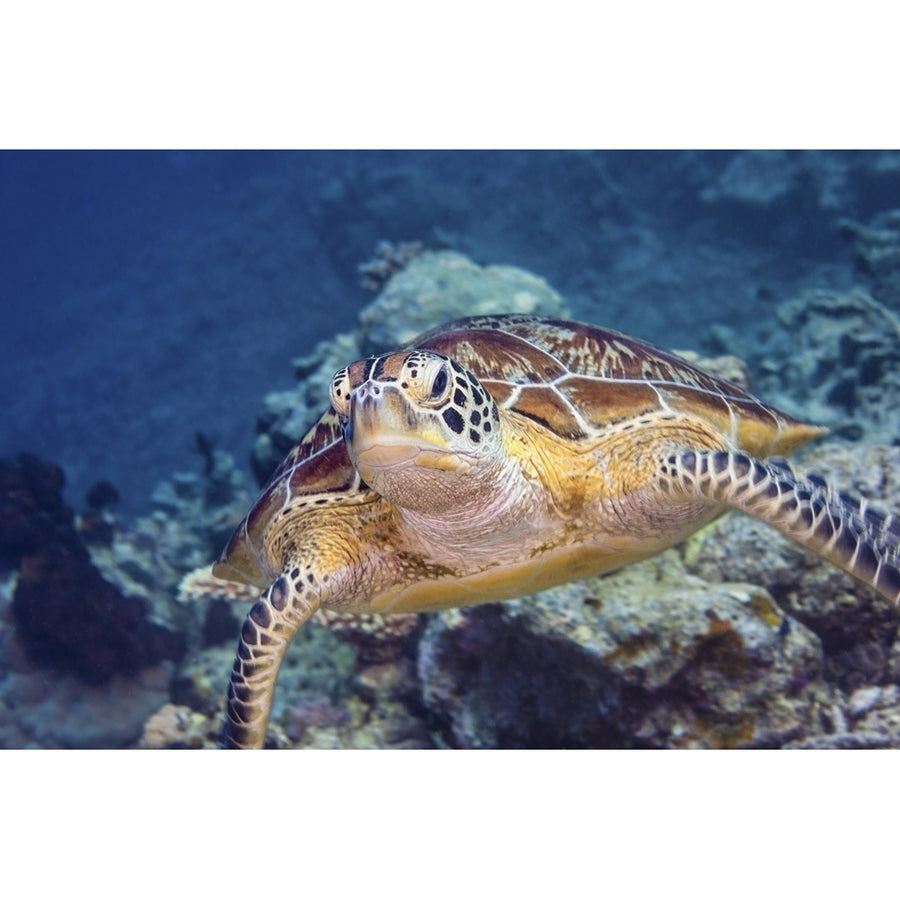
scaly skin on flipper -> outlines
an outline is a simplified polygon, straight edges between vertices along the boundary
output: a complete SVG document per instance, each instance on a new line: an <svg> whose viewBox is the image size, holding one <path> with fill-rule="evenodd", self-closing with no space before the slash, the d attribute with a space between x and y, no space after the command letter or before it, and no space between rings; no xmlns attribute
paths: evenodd
<svg viewBox="0 0 900 900"><path fill-rule="evenodd" d="M261 747L264 741L278 672L288 646L298 631L318 609L319 601L310 587L299 581L292 584L289 572L283 572L254 604L243 625L229 685L223 746L230 749Z"/></svg>
<svg viewBox="0 0 900 900"><path fill-rule="evenodd" d="M224 738L224 747L238 749L263 747L278 672L288 647L299 629L323 606L336 610L347 608L361 610L371 592L378 590L391 567L390 563L379 565L372 563L378 553L376 535L379 528L383 528L383 505L376 503L362 504L369 514L349 516L346 507L321 505L315 514L292 508L290 498L286 498L287 527L278 527L282 521L278 514L274 518L276 532L266 544L267 553L256 562L263 571L279 573L252 608L244 622L229 686ZM312 514L317 528L307 527ZM363 577L371 569L371 577Z"/></svg>
<svg viewBox="0 0 900 900"><path fill-rule="evenodd" d="M760 461L740 452L687 452L667 458L661 470L660 489L668 494L695 501L704 498L742 511L764 521L798 543L833 563L896 604L900 599L900 518L875 510L864 501L832 489L819 476L812 474L800 475L784 461Z"/></svg>

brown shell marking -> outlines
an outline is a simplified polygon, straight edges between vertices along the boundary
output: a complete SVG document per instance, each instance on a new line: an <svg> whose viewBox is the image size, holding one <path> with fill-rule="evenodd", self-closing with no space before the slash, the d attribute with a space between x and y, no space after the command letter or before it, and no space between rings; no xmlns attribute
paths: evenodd
<svg viewBox="0 0 900 900"><path fill-rule="evenodd" d="M500 406L533 420L564 438L578 440L618 422L637 419L644 414L669 410L674 416L691 415L704 418L737 446L757 455L785 454L826 430L803 423L767 405L730 382L711 375L675 355L618 332L576 322L525 315L492 317L486 316L456 320L419 338L414 345L451 356L478 376Z"/></svg>
<svg viewBox="0 0 900 900"><path fill-rule="evenodd" d="M330 407L295 446L272 475L244 519L237 528L213 568L215 577L251 583L262 588L272 579L262 568L255 549L261 544L265 531L276 517L307 504L323 505L329 502L351 503L355 499L362 503L374 495L362 483L347 454L338 417Z"/></svg>

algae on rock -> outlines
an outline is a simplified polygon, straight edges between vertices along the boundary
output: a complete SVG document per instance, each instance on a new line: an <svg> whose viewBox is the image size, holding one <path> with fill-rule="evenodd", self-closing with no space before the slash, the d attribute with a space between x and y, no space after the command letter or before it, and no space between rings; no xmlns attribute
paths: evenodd
<svg viewBox="0 0 900 900"><path fill-rule="evenodd" d="M457 747L773 747L800 736L820 731L819 711L837 705L838 692L821 679L824 661L820 641L800 623L785 616L765 589L751 584L709 584L684 572L677 551L671 550L656 558L635 564L616 573L566 585L512 602L443 612L432 618L419 648L419 670L425 702Z"/></svg>

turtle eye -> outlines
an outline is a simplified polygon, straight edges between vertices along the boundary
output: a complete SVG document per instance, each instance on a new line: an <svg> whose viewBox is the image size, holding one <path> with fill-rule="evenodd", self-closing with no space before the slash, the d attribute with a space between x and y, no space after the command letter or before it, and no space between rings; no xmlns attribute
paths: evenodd
<svg viewBox="0 0 900 900"><path fill-rule="evenodd" d="M332 405L337 413L342 419L346 419L349 415L350 405L350 382L348 369L344 368L337 372L332 380L330 388L330 398Z"/></svg>
<svg viewBox="0 0 900 900"><path fill-rule="evenodd" d="M430 406L437 406L445 400L449 392L449 387L451 382L448 364L442 360L434 360L435 371L430 383L430 387L426 387L427 381L422 386L427 392L423 391L422 402Z"/></svg>
<svg viewBox="0 0 900 900"><path fill-rule="evenodd" d="M443 365L433 380L430 395L431 401L439 401L443 396L446 391L449 379L446 365Z"/></svg>
<svg viewBox="0 0 900 900"><path fill-rule="evenodd" d="M407 392L413 401L429 407L436 407L445 401L450 391L452 379L448 360L442 356L426 352L412 352L404 363L400 387Z"/></svg>

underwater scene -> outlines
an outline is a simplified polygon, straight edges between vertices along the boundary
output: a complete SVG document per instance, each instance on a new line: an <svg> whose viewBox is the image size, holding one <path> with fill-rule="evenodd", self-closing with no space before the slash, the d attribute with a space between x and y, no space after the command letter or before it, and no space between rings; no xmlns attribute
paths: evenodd
<svg viewBox="0 0 900 900"><path fill-rule="evenodd" d="M900 151L80 151L0 152L0 367L6 400L0 407L0 748L625 748L876 748L900 746L900 497ZM479 317L475 325L441 327L461 317ZM579 329L570 320L630 336Z"/></svg>

